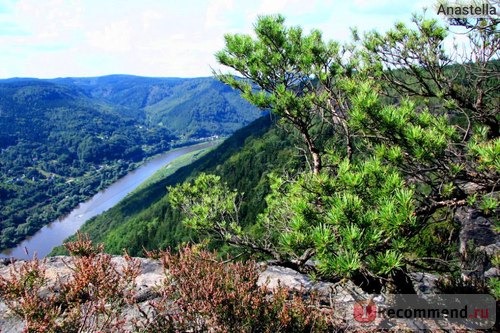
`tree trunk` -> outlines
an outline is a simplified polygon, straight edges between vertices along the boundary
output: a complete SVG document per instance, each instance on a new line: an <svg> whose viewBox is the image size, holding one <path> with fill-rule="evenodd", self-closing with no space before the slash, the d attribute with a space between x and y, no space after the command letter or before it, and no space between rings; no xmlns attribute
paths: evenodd
<svg viewBox="0 0 500 333"><path fill-rule="evenodd" d="M312 169L313 174L317 175L318 174L319 174L322 168L322 165L320 153L310 135L307 131L302 131L302 134L305 141L307 145L309 152L311 155L313 164Z"/></svg>

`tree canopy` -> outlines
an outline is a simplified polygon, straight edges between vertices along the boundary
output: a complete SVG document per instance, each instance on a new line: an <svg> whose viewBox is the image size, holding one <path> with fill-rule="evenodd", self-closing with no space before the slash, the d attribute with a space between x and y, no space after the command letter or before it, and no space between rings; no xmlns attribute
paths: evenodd
<svg viewBox="0 0 500 333"><path fill-rule="evenodd" d="M243 97L259 107L271 110L285 127L301 135L297 148L306 152L309 167L294 175L276 174L271 175L271 192L266 198L267 207L250 230L238 225L239 196L218 177L203 175L195 181L170 190L170 201L185 213L185 222L198 230L252 251L260 251L301 270L309 259L313 259L317 273L330 278L363 278L380 281L391 280L399 271L408 269L417 260L414 246L433 223L451 220L450 214L459 206L475 205L487 214L494 214L498 208L497 188L500 169L500 141L498 137L499 103L498 20L482 19L473 25L460 22L469 28L467 49L473 56L460 60L443 46L449 27L419 15L413 17L414 28L398 23L384 35L373 31L360 37L355 30L353 42L345 44L325 40L317 29L307 34L299 27L287 27L283 16L259 16L255 25L255 35L227 34L225 48L216 54L217 61L242 75L218 72L219 79L242 92Z"/></svg>

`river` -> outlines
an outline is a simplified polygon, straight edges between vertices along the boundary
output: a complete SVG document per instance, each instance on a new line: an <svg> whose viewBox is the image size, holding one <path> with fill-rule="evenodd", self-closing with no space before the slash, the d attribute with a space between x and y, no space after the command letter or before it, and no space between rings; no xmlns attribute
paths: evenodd
<svg viewBox="0 0 500 333"><path fill-rule="evenodd" d="M146 162L138 168L130 172L105 189L99 192L87 201L81 203L68 214L52 222L45 226L32 236L26 239L13 248L5 250L0 253L0 258L31 259L36 252L38 258L42 258L49 254L53 248L63 244L63 241L77 232L84 223L91 218L98 215L114 206L122 199L162 167L170 163L176 159L190 152L208 147L214 145L214 142L205 142L207 143L179 148L159 155Z"/></svg>

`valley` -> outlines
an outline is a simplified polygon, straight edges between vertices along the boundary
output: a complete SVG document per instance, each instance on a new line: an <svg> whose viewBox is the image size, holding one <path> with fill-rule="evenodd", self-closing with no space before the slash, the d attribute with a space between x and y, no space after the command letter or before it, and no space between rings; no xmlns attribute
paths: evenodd
<svg viewBox="0 0 500 333"><path fill-rule="evenodd" d="M155 173L163 169L170 169L166 172L172 173L181 166L189 163L218 143L217 140L205 143L179 148L157 156L149 160L138 168L132 171L105 189L100 191L90 199L81 203L68 214L50 223L39 230L36 234L21 242L14 248L0 252L0 258L10 258L30 260L35 254L37 258L42 258L51 252L54 247L62 245L65 239L75 234L82 225L89 219L102 213L116 205L120 201L139 187Z"/></svg>
<svg viewBox="0 0 500 333"><path fill-rule="evenodd" d="M149 78L121 75L113 75L108 77L86 78L71 78L47 80L31 79L0 79L0 249L10 248L25 238L34 234L46 224L67 213L79 204L136 168L147 158L171 149L230 135L235 130L261 115L261 111L247 103L234 91L212 78L183 79L171 78Z"/></svg>
<svg viewBox="0 0 500 333"><path fill-rule="evenodd" d="M249 228L254 225L258 215L265 210L266 205L263 199L270 191L271 174L285 170L291 173L304 167L304 157L294 150L294 137L279 128L274 120L268 116L264 116L237 131L218 146L193 162L180 168L174 173L161 178L156 182L143 186L110 209L102 214L91 219L79 229L94 241L103 244L107 253L122 254L125 247L130 255L145 255L145 250L175 248L184 242L196 241L201 236L194 233L181 223L179 212L171 206L167 199L167 187L191 180L203 173L213 173L222 177L229 186L243 193L240 220L241 225ZM64 247L58 247L51 253L54 255L65 254Z"/></svg>

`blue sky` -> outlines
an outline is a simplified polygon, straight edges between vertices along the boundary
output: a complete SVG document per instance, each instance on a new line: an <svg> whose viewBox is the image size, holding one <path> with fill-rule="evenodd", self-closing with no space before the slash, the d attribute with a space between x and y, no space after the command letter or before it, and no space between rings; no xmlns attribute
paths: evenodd
<svg viewBox="0 0 500 333"><path fill-rule="evenodd" d="M191 0L0 0L0 78L15 77L34 77L45 78L75 76L93 76L119 73L149 76L165 76L191 77L211 75L211 67L217 68L213 54L224 46L223 37L224 33L250 33L257 15L281 13L287 18L287 25L301 25L306 31L316 28L322 31L325 39L348 40L350 27L357 27L362 31L374 29L384 31L397 21L409 21L411 14L427 6L432 13L433 0L327 0L257 0L253 1L223 0L199 1Z"/></svg>

